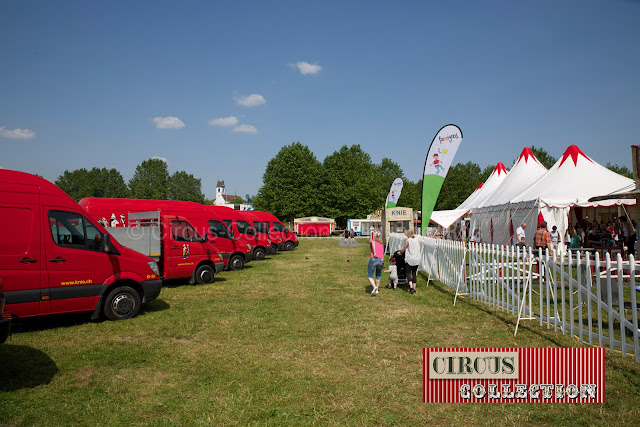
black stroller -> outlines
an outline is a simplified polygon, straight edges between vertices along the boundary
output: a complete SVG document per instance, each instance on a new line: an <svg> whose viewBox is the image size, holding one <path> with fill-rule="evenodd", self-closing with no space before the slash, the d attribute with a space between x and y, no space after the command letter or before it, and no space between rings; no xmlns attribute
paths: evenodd
<svg viewBox="0 0 640 427"><path fill-rule="evenodd" d="M404 254L397 251L392 255L395 260L397 268L398 280L398 284L407 284L407 280L405 258Z"/></svg>

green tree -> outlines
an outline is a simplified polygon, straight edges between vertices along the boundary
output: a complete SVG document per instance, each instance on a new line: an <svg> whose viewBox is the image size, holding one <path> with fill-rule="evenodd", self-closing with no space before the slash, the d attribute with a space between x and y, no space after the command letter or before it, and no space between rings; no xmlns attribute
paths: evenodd
<svg viewBox="0 0 640 427"><path fill-rule="evenodd" d="M192 175L184 171L177 171L168 179L167 198L171 200L190 201L200 203L204 203L205 199L201 189L201 179L196 178Z"/></svg>
<svg viewBox="0 0 640 427"><path fill-rule="evenodd" d="M353 145L349 148L345 145L323 160L325 179L320 191L326 199L323 215L334 218L339 227L346 227L346 220L350 218L361 218L377 209L383 207L386 195L380 197L380 187L375 185L376 168L372 162L370 156L361 149L360 145Z"/></svg>
<svg viewBox="0 0 640 427"><path fill-rule="evenodd" d="M123 198L128 197L128 189L122 175L117 169L113 168L109 169L105 168L100 168L94 167L88 172L91 190L91 196L96 197Z"/></svg>
<svg viewBox="0 0 640 427"><path fill-rule="evenodd" d="M253 199L255 209L271 212L283 220L290 221L297 217L316 215L320 214L319 209L324 203L318 190L322 181L322 165L307 146L299 142L295 142L282 148L268 163L263 178L263 185Z"/></svg>
<svg viewBox="0 0 640 427"><path fill-rule="evenodd" d="M76 201L78 201L83 198L90 196L87 186L89 180L88 178L89 174L88 169L82 168L71 171L66 170L56 179L55 184Z"/></svg>
<svg viewBox="0 0 640 427"><path fill-rule="evenodd" d="M402 191L398 201L398 206L409 207L415 211L417 210L421 210L422 180L422 178L415 183L405 178Z"/></svg>
<svg viewBox="0 0 640 427"><path fill-rule="evenodd" d="M620 166L616 164L611 164L609 161L606 165L607 168L614 172L626 177L633 179L633 173L628 167L624 166Z"/></svg>
<svg viewBox="0 0 640 427"><path fill-rule="evenodd" d="M144 161L136 167L134 175L129 182L130 193L133 198L150 199L167 199L168 193L169 174L167 165L162 159L149 159Z"/></svg>
<svg viewBox="0 0 640 427"><path fill-rule="evenodd" d="M240 204L244 203L244 200L240 197L235 197L228 202L231 204Z"/></svg>
<svg viewBox="0 0 640 427"><path fill-rule="evenodd" d="M89 172L86 168L77 169L73 171L66 171L55 181L56 185L72 197L76 201L86 197L114 197L116 198L127 197L128 190L123 178L119 171L114 168L110 169L93 167Z"/></svg>
<svg viewBox="0 0 640 427"><path fill-rule="evenodd" d="M371 183L377 188L377 197L381 198L381 203L384 205L387 196L393 182L396 178L403 178L403 189L407 180L404 178L402 169L398 164L387 158L383 158L380 164L375 166L375 174L374 181Z"/></svg>

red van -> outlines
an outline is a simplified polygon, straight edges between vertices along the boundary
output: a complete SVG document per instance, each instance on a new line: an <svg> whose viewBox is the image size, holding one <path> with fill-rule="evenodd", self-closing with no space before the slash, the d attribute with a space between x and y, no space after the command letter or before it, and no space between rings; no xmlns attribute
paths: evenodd
<svg viewBox="0 0 640 427"><path fill-rule="evenodd" d="M272 252L274 255L279 250L283 250L284 246L283 242L279 235L269 230L264 222L259 219L252 211L238 211L241 217L243 217L256 231L259 235L262 234L263 238L268 238L271 244Z"/></svg>
<svg viewBox="0 0 640 427"><path fill-rule="evenodd" d="M239 237L235 237L231 231L219 216L201 204L193 202L163 200L100 198L84 198L78 203L97 220L108 222L107 218L115 218L113 224L116 229L130 223L129 212L158 211L171 215L177 215L185 217L194 228L200 236L208 235L208 242L215 246L224 262L225 268L233 270L241 270L253 257L253 247L245 240Z"/></svg>
<svg viewBox="0 0 640 427"><path fill-rule="evenodd" d="M296 235L285 227L279 219L274 215L268 212L260 211L252 211L256 216L266 224L270 231L281 238L284 246L284 250L288 251L292 250L300 244Z"/></svg>
<svg viewBox="0 0 640 427"><path fill-rule="evenodd" d="M241 215L239 211L223 206L210 206L208 205L204 207L211 212L218 215L235 235L249 242L253 247L253 259L258 260L264 260L266 255L270 255L274 253L271 243L267 235L261 233L257 233L255 229L247 219Z"/></svg>
<svg viewBox="0 0 640 427"><path fill-rule="evenodd" d="M151 257L158 262L161 274L165 280L189 278L191 283L205 284L212 283L215 275L224 268L224 262L216 247L209 243L206 231L202 234L198 233L188 218L172 211L163 201L139 199L95 198L84 198L79 203L89 215L101 222L106 223L106 217L110 218L107 229L121 244Z"/></svg>
<svg viewBox="0 0 640 427"><path fill-rule="evenodd" d="M102 314L113 320L130 318L137 315L143 303L153 300L160 294L161 282L157 263L148 257L122 246L97 221L93 221L82 208L65 193L53 184L37 176L17 171L0 170L0 223L4 224L0 238L0 274L2 278L7 310L19 317L35 316L58 313L93 311L92 319L98 319Z"/></svg>

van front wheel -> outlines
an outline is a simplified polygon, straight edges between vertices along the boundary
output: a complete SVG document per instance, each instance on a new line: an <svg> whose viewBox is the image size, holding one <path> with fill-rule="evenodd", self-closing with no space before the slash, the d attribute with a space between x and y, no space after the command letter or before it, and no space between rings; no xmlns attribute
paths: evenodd
<svg viewBox="0 0 640 427"><path fill-rule="evenodd" d="M261 261L265 259L266 253L265 249L258 247L260 248L256 248L254 252L254 259Z"/></svg>
<svg viewBox="0 0 640 427"><path fill-rule="evenodd" d="M294 249L294 245L293 242L289 241L287 241L284 246L285 251L292 251Z"/></svg>
<svg viewBox="0 0 640 427"><path fill-rule="evenodd" d="M230 269L233 270L242 270L244 267L245 262L243 257L240 255L234 255L229 261Z"/></svg>
<svg viewBox="0 0 640 427"><path fill-rule="evenodd" d="M208 265L201 265L196 271L195 279L197 284L209 284L213 282L214 276L214 272L212 267Z"/></svg>
<svg viewBox="0 0 640 427"><path fill-rule="evenodd" d="M107 318L111 320L121 320L135 317L139 312L141 305L141 300L139 294L133 289L127 286L122 286L112 290L107 296L104 307L104 313Z"/></svg>

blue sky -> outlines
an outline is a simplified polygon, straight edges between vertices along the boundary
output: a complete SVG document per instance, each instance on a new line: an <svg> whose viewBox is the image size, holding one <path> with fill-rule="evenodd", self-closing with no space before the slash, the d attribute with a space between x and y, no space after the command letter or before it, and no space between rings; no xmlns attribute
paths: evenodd
<svg viewBox="0 0 640 427"><path fill-rule="evenodd" d="M234 1L0 1L0 167L40 174L53 182L67 168L116 167L128 181L139 163L151 157L165 158L171 173L182 169L202 179L204 195L214 197L216 181L224 178L228 193L243 195L259 191L266 163L286 144L297 141L309 146L319 160L345 145L360 144L376 163L386 156L400 164L409 180L421 179L426 150L436 132L449 122L460 126L465 136L454 163L472 161L484 166L502 161L509 168L524 146L541 146L558 158L571 143L602 164L610 162L631 168L630 145L640 143L640 2L627 0L483 1Z"/></svg>

